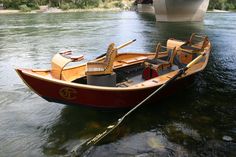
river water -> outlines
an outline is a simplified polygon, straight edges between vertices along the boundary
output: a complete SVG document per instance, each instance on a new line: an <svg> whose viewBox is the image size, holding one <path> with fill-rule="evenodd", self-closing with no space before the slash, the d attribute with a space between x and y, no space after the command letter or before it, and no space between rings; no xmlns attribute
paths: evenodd
<svg viewBox="0 0 236 157"><path fill-rule="evenodd" d="M187 39L192 32L207 34L212 42L213 47L208 66L203 72L197 75L192 84L183 91L177 93L164 100L142 107L134 113L116 130L93 149L89 156L194 156L236 156L236 105L236 13L207 13L205 21L194 23L157 23L153 15L130 12L86 12L82 13L50 14L32 14L0 15L0 148L0 157L16 156L20 157L27 156L57 156L67 154L74 146L99 133L107 126L123 115L127 111L104 111L81 107L73 107L55 103L47 102L32 92L20 79L13 69L17 67L34 68L50 68L50 60L55 53L66 49L72 50L76 55L83 54L86 61L104 53L108 44L114 42L119 45L131 39L137 39L137 42L119 51L153 51L158 41L164 42L171 37L182 39Z"/></svg>

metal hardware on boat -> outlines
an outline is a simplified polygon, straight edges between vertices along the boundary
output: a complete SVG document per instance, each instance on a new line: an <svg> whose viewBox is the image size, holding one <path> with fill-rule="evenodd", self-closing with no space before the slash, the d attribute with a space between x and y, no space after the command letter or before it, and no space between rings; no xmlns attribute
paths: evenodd
<svg viewBox="0 0 236 157"><path fill-rule="evenodd" d="M114 125L109 125L107 128L109 129L114 127Z"/></svg>
<svg viewBox="0 0 236 157"><path fill-rule="evenodd" d="M157 83L159 82L156 80L152 80L152 82Z"/></svg>

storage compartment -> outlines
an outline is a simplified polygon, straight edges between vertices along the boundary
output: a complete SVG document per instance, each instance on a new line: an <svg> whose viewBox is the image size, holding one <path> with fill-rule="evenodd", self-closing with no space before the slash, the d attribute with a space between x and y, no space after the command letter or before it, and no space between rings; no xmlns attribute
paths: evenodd
<svg viewBox="0 0 236 157"><path fill-rule="evenodd" d="M185 65L186 65L191 62L191 61L197 57L197 54L195 53L190 53L183 50L180 50L178 53L178 58L181 63Z"/></svg>
<svg viewBox="0 0 236 157"><path fill-rule="evenodd" d="M107 75L88 75L87 78L87 84L90 85L100 86L115 87L116 85L116 73L112 72L114 73Z"/></svg>

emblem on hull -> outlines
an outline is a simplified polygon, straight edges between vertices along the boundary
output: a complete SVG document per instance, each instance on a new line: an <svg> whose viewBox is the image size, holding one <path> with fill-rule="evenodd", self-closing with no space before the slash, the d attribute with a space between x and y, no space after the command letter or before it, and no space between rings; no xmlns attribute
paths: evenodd
<svg viewBox="0 0 236 157"><path fill-rule="evenodd" d="M63 98L70 100L76 99L76 97L77 91L75 89L68 87L64 87L60 89L59 92L60 96Z"/></svg>

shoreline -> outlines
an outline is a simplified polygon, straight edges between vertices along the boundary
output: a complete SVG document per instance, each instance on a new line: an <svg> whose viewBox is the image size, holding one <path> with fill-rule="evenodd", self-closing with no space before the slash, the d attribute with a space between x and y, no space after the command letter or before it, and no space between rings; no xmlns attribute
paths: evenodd
<svg viewBox="0 0 236 157"><path fill-rule="evenodd" d="M214 10L209 10L206 12L213 13L224 13L235 12L230 10L229 11L225 10L212 9Z"/></svg>
<svg viewBox="0 0 236 157"><path fill-rule="evenodd" d="M127 9L115 8L99 8L83 9L72 9L64 10L57 8L52 8L54 7L50 8L49 8L45 10L39 10L41 9L35 10L33 10L29 12L22 12L21 10L7 9L0 10L0 15L3 14L28 14L45 13L64 13L87 12L97 12L114 11L127 11ZM225 13L236 12L232 10L228 11L224 10L219 10L216 9L212 10L208 10L207 13Z"/></svg>
<svg viewBox="0 0 236 157"><path fill-rule="evenodd" d="M28 14L45 13L65 13L82 12L95 12L112 11L122 11L125 9L117 8L100 8L84 9L72 9L64 10L57 8L50 8L46 10L33 10L29 12L23 12L19 10L8 9L0 10L0 15L3 14Z"/></svg>

